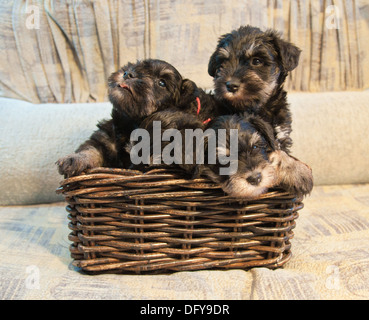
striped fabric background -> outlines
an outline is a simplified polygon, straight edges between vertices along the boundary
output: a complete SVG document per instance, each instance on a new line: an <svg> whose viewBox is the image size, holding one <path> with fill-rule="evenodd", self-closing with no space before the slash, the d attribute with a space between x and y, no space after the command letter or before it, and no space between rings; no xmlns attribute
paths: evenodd
<svg viewBox="0 0 369 320"><path fill-rule="evenodd" d="M369 56L369 4L364 0L300 0L249 0L245 1L231 0L194 1L190 0L145 0L141 1L113 0L90 1L84 0L40 1L32 0L14 1L0 1L1 40L0 51L0 96L17 98L35 103L58 102L99 102L107 100L106 84L108 76L126 62L150 57L163 59L174 65L183 75L195 81L202 87L212 89L212 79L207 73L208 60L214 49L219 36L243 25L250 24L264 29L274 28L282 32L284 38L293 42L303 50L299 66L291 75L286 88L298 91L321 91L358 90L369 87Z"/></svg>

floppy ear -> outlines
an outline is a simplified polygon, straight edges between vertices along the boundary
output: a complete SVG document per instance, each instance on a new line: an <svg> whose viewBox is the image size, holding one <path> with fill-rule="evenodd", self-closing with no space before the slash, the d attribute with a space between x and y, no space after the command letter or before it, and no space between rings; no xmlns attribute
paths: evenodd
<svg viewBox="0 0 369 320"><path fill-rule="evenodd" d="M219 50L228 46L230 41L234 38L233 37L232 33L228 33L223 35L219 38L217 46L215 51L212 55L209 60L208 69L208 74L213 77L215 76L218 64L219 64Z"/></svg>
<svg viewBox="0 0 369 320"><path fill-rule="evenodd" d="M208 74L212 77L214 77L216 73L217 67L217 63L218 47L217 49L212 55L210 58L208 66Z"/></svg>
<svg viewBox="0 0 369 320"><path fill-rule="evenodd" d="M290 71L294 70L297 66L298 64L301 51L298 47L293 44L282 39L281 38L277 32L273 31L271 31L271 35L273 40L274 45L276 49L279 53L281 57L282 63L284 67L287 72Z"/></svg>
<svg viewBox="0 0 369 320"><path fill-rule="evenodd" d="M182 82L181 87L177 94L178 94L178 96L176 102L176 108L180 109L187 108L200 94L200 92L196 84L192 81L188 79L184 79Z"/></svg>
<svg viewBox="0 0 369 320"><path fill-rule="evenodd" d="M185 79L182 81L181 90L181 96L188 97L188 96L192 96L197 93L198 88L196 84L192 80L186 79Z"/></svg>
<svg viewBox="0 0 369 320"><path fill-rule="evenodd" d="M248 121L256 128L258 132L260 132L266 141L270 148L274 151L276 150L277 146L273 128L270 124L264 121L264 120L257 116L249 116Z"/></svg>

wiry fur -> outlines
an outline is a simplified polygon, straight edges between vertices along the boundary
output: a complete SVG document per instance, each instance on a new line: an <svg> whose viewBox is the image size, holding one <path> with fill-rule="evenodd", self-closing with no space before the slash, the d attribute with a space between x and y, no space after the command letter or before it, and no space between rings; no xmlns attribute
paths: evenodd
<svg viewBox="0 0 369 320"><path fill-rule="evenodd" d="M229 109L231 113L247 111L258 115L273 126L274 130L282 149L287 152L293 143L290 137L291 129L291 114L287 103L286 92L283 88L283 84L289 72L297 67L301 50L294 45L281 39L280 35L274 29L263 32L258 28L248 26L244 26L220 37L217 47L209 60L208 71L214 79L215 98Z"/></svg>

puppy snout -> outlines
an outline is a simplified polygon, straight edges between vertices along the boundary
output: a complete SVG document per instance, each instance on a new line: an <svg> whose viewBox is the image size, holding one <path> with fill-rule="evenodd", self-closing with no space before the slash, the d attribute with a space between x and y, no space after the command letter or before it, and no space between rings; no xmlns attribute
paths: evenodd
<svg viewBox="0 0 369 320"><path fill-rule="evenodd" d="M248 183L250 183L252 185L259 185L262 179L262 174L259 172L255 173L254 173L251 175L246 179Z"/></svg>
<svg viewBox="0 0 369 320"><path fill-rule="evenodd" d="M127 80L128 79L134 78L134 74L132 72L126 71L125 71L123 75L123 79Z"/></svg>
<svg viewBox="0 0 369 320"><path fill-rule="evenodd" d="M240 86L240 82L236 80L231 80L226 82L226 87L228 91L233 93L238 91L238 90Z"/></svg>

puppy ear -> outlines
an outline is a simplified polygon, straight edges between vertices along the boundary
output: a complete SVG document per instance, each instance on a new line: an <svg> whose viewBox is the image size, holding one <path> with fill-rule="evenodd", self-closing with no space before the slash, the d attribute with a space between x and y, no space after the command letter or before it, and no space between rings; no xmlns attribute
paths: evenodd
<svg viewBox="0 0 369 320"><path fill-rule="evenodd" d="M176 100L176 106L178 109L187 108L199 95L199 90L196 84L192 81L188 79L184 79L179 90L177 99Z"/></svg>
<svg viewBox="0 0 369 320"><path fill-rule="evenodd" d="M275 151L277 148L276 140L274 136L274 131L272 126L259 117L257 116L253 116L253 115L248 118L248 120L262 135L272 150Z"/></svg>
<svg viewBox="0 0 369 320"><path fill-rule="evenodd" d="M218 50L216 50L212 55L210 58L208 66L208 74L212 77L214 77L216 73L217 66L216 62L217 60Z"/></svg>
<svg viewBox="0 0 369 320"><path fill-rule="evenodd" d="M208 74L213 77L215 76L216 72L219 62L219 54L220 50L225 49L229 44L233 38L233 37L232 33L229 33L225 34L219 38L217 47L215 51L212 55L209 60L208 69Z"/></svg>
<svg viewBox="0 0 369 320"><path fill-rule="evenodd" d="M282 39L281 38L278 33L272 31L271 34L275 46L281 57L283 66L287 72L290 71L294 70L297 66L298 64L301 51L298 47L293 44Z"/></svg>
<svg viewBox="0 0 369 320"><path fill-rule="evenodd" d="M196 84L192 81L188 79L184 79L182 82L181 89L181 96L189 96L193 95L197 92L198 88Z"/></svg>

